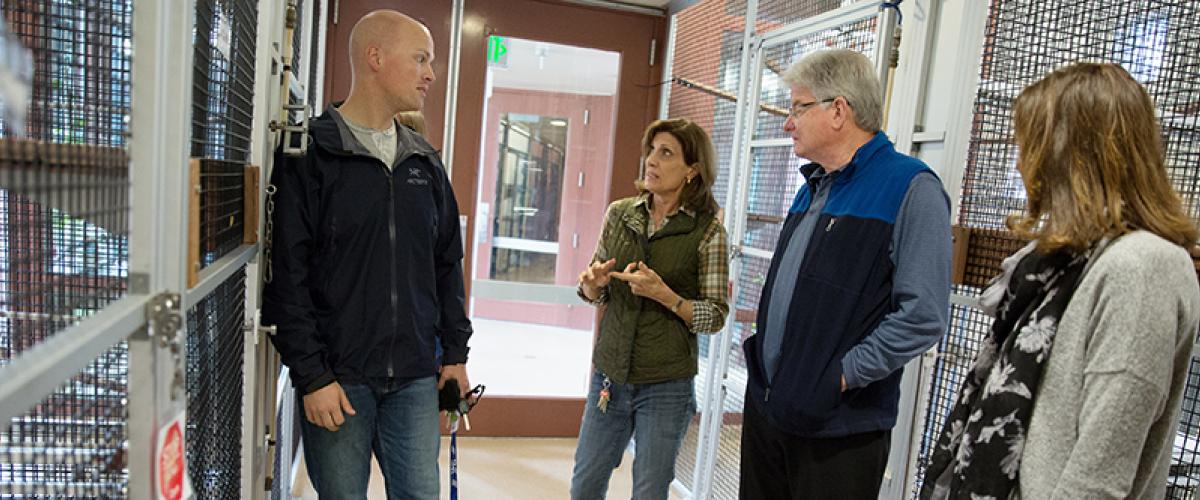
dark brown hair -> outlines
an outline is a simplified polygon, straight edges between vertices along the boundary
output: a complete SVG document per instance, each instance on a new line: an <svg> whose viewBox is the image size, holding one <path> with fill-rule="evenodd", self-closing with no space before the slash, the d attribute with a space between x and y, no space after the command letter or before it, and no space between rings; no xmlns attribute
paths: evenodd
<svg viewBox="0 0 1200 500"><path fill-rule="evenodd" d="M1020 149L1018 164L1029 198L1026 213L1009 218L1008 226L1021 236L1037 239L1040 251L1086 249L1105 236L1115 237L1140 228L1186 248L1197 242L1198 231L1183 209L1179 197L1168 181L1164 165L1160 130L1149 95L1122 67L1113 64L1079 63L1057 70L1022 91L1014 103L1015 138Z"/></svg>
<svg viewBox="0 0 1200 500"><path fill-rule="evenodd" d="M689 210L699 213L716 213L718 206L712 192L712 187L716 179L716 157L712 143L708 135L700 126L686 119L668 119L654 121L647 127L642 140L643 158L653 150L652 139L660 133L667 133L674 137L681 145L685 163L696 170L698 182L685 183L681 197L681 205ZM640 179L634 184L640 192L645 193L644 181Z"/></svg>

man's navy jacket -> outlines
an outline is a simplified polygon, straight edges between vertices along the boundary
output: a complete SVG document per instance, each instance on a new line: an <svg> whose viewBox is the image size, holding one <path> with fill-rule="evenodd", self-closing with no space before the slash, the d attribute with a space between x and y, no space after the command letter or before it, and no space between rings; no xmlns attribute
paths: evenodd
<svg viewBox="0 0 1200 500"><path fill-rule="evenodd" d="M437 374L437 343L441 343L441 364L466 363L471 325L465 314L462 269L463 250L457 204L446 173L435 150L414 131L397 125L397 152L391 169L358 143L332 107L310 124L311 145L304 157L288 157L278 153L270 181L275 187L270 255L271 281L265 285L262 310L263 322L278 327L272 339L297 388L307 393L336 381L344 385L384 379L413 379Z"/></svg>

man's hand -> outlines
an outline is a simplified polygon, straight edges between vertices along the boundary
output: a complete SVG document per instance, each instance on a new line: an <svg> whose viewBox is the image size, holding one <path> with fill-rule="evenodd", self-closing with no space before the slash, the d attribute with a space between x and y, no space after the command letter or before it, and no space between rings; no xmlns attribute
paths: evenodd
<svg viewBox="0 0 1200 500"><path fill-rule="evenodd" d="M352 416L356 414L339 383L334 382L309 394L303 395L303 403L306 419L311 423L326 429L335 433L345 421L343 412Z"/></svg>
<svg viewBox="0 0 1200 500"><path fill-rule="evenodd" d="M459 387L460 397L465 396L471 389L465 364L457 364L453 365L444 365L441 370L437 387L440 392L447 380L453 378L457 380Z"/></svg>

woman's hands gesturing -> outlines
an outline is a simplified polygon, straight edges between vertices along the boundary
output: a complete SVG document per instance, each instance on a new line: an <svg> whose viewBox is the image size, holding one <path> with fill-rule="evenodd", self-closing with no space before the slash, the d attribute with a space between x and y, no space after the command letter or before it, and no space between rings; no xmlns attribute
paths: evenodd
<svg viewBox="0 0 1200 500"><path fill-rule="evenodd" d="M615 258L604 262L592 262L579 276L579 283L585 295L591 300L597 300L600 294L600 290L609 284L611 271L615 264Z"/></svg>

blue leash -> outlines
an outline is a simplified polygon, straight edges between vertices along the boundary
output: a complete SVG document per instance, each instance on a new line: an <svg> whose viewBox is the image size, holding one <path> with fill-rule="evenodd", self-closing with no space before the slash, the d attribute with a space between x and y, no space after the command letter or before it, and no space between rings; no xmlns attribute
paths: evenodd
<svg viewBox="0 0 1200 500"><path fill-rule="evenodd" d="M451 433L449 472L450 476L450 500L458 500L458 481L457 458L457 424L455 424L454 429Z"/></svg>
<svg viewBox="0 0 1200 500"><path fill-rule="evenodd" d="M460 422L465 424L469 432L470 424L467 414L479 401L485 389L484 385L478 385L463 397L459 396L457 381L451 378L440 392L445 394L439 395L439 408L448 412L451 436L449 466L450 500L458 500L458 467L457 434Z"/></svg>

